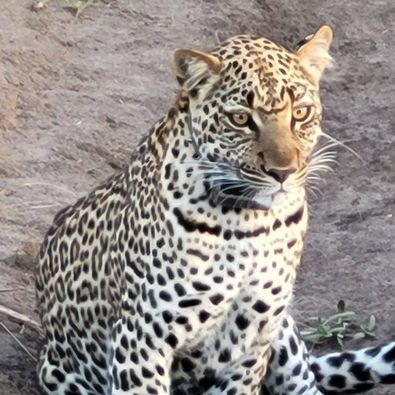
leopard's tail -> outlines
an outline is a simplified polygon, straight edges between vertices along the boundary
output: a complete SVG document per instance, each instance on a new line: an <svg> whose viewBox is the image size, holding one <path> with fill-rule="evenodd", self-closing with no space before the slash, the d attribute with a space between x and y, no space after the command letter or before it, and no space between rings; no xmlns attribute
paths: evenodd
<svg viewBox="0 0 395 395"><path fill-rule="evenodd" d="M362 349L357 351L326 354L320 357L309 356L309 362L311 370L314 374L317 388L324 394L329 395L362 393L381 384L395 384L395 341L385 345Z"/></svg>

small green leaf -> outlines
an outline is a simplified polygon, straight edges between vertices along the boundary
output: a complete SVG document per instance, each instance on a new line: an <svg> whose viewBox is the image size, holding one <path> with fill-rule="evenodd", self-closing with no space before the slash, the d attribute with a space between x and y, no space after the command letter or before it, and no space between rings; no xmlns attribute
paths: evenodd
<svg viewBox="0 0 395 395"><path fill-rule="evenodd" d="M374 315L370 315L366 323L365 327L367 331L371 332L375 329L376 325L376 319Z"/></svg>
<svg viewBox="0 0 395 395"><path fill-rule="evenodd" d="M374 337L375 335L373 331L376 326L376 319L372 314L361 326L354 322L355 312L346 310L346 305L343 299L337 303L336 313L326 318L320 317L314 317L310 319L313 323L305 325L305 330L301 331L301 335L304 340L314 346L316 344L321 344L335 339L339 345L343 348L343 340L351 338L356 340L368 337Z"/></svg>
<svg viewBox="0 0 395 395"><path fill-rule="evenodd" d="M354 340L358 340L362 339L366 337L365 333L361 332L358 332L356 333L352 336L353 341Z"/></svg>
<svg viewBox="0 0 395 395"><path fill-rule="evenodd" d="M66 7L70 9L75 13L76 17L77 17L87 8L93 4L95 0L64 0Z"/></svg>
<svg viewBox="0 0 395 395"><path fill-rule="evenodd" d="M334 321L340 320L340 322L344 322L343 321L352 317L355 316L355 313L350 311L343 311L345 312L340 312L333 315L327 318L323 323L325 325Z"/></svg>

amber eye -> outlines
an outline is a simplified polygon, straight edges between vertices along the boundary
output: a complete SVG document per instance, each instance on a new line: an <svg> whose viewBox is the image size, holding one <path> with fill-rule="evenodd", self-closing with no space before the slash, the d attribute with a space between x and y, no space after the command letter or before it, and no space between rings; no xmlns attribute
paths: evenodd
<svg viewBox="0 0 395 395"><path fill-rule="evenodd" d="M300 122L306 121L312 114L312 106L306 106L302 107L299 107L294 109L293 112L293 117L295 121Z"/></svg>
<svg viewBox="0 0 395 395"><path fill-rule="evenodd" d="M229 116L230 121L236 126L245 126L248 124L249 120L249 114L245 113L230 113Z"/></svg>

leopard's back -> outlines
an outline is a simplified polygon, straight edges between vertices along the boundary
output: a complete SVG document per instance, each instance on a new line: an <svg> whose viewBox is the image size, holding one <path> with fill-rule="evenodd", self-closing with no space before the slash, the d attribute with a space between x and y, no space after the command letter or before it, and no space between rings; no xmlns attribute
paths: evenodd
<svg viewBox="0 0 395 395"><path fill-rule="evenodd" d="M102 394L108 393L111 383L111 378L108 372L110 361L111 329L119 311L123 269L118 262L111 259L111 248L119 214L124 208L127 194L126 172L114 176L73 205L65 208L56 215L41 247L36 278L36 286L39 312L47 341L40 353L39 378L44 388L55 393L79 393L83 391Z"/></svg>

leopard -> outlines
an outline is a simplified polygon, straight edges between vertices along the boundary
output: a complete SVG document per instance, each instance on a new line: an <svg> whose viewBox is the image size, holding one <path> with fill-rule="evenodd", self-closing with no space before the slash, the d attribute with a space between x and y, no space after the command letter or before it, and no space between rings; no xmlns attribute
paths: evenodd
<svg viewBox="0 0 395 395"><path fill-rule="evenodd" d="M41 245L36 276L36 289L38 309L45 335L37 369L40 387L47 395L180 395L184 394L227 395L312 395L362 391L381 383L395 382L395 344L352 352L315 357L308 353L289 310L308 223L308 201L306 189L310 177L318 171L331 154L316 147L321 134L322 108L319 91L321 77L331 62L330 49L334 32L325 24L292 51L266 38L249 35L234 36L211 50L179 49L173 55L173 69L180 88L176 101L165 116L159 120L137 145L127 166L84 197L57 213Z"/></svg>

